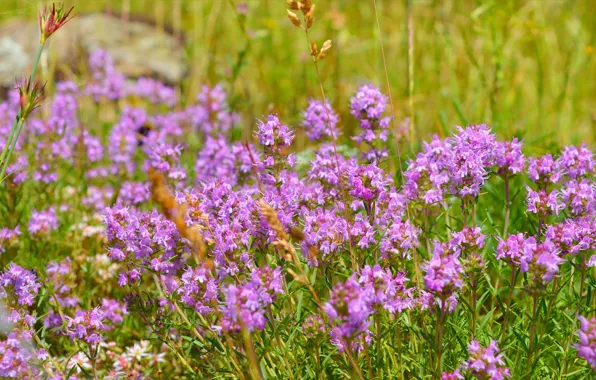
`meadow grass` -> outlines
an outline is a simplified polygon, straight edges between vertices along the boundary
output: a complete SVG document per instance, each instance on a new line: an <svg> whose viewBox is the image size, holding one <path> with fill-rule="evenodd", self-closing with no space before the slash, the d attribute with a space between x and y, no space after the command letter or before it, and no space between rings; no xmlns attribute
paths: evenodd
<svg viewBox="0 0 596 380"><path fill-rule="evenodd" d="M104 11L155 20L155 28L177 28L184 35L190 70L170 99L154 101L131 83L112 100L92 93L108 63L102 52L89 60L90 68L70 75L76 88L47 93L49 101L28 121L13 161L27 180L17 181L19 170L12 172L0 189L3 238L1 299L15 311L36 316L19 334L33 328L36 348L45 347L51 356L24 368L96 379L111 376L118 366L115 357L127 359L126 374L163 378L440 378L444 371L461 371L469 377L484 378L469 368L474 359L496 362L494 370L520 378L588 378L595 362L576 350L578 328L595 329L596 323L577 319L596 313L596 272L586 266L594 251L594 193L593 145L596 121L594 21L590 1L317 1L316 26L305 35L286 18L286 1L249 0L246 15L239 1L105 1L76 3L78 13ZM310 99L329 100L333 109L324 108L325 129L332 130L330 112L338 111L342 133L328 145L310 140L303 122ZM33 19L43 2L8 0L0 3L0 20L20 16ZM42 283L31 304L16 303L15 297L30 290L19 288L17 280L34 276ZM316 41L320 49L328 38L334 42L326 57L313 65L307 42ZM351 140L371 126L376 138L369 145ZM523 248L508 262L506 243L519 238ZM398 135L400 121L412 116L412 134ZM202 85L222 83L222 97L194 96L218 91ZM41 77L51 81L53 64L41 64ZM558 228L573 229L573 245L560 236ZM382 103L383 115L369 116L366 109ZM388 148L390 160L365 155ZM95 311L102 314L102 330L93 324ZM376 101L359 105L357 92ZM7 101L3 117L18 108ZM95 144L104 148L99 158L93 159ZM139 112L152 122L139 122L133 112ZM205 283L215 286L215 295L208 296ZM9 268L11 261L33 272ZM56 119L65 124L60 131L52 122ZM434 150L426 145L435 133ZM393 114L391 128L383 123ZM387 142L378 136L389 130ZM412 160L418 151L425 160Z"/></svg>
<svg viewBox="0 0 596 380"><path fill-rule="evenodd" d="M538 152L547 151L557 145L593 141L596 130L595 98L596 84L590 78L596 77L596 23L590 1L427 1L405 0L396 2L378 1L378 10L386 53L389 81L393 94L397 119L410 116L410 101L414 104L416 129L414 145L434 134L449 135L453 125L483 122L490 125L504 138L516 136L524 139L527 145ZM237 11L240 0L202 1L174 1L107 0L76 3L79 12L107 11L120 16L127 7L131 15L155 21L157 27L169 26L183 29L191 69L183 84L190 95L203 83L224 83L231 92L232 103L248 126L268 111L275 111L292 125L298 123L300 110L305 108L308 99L318 95L316 75L304 50L295 51L302 37L296 34L290 22L285 18L285 1L249 0L247 16ZM323 2L317 16L318 27L311 33L314 41L333 39L334 49L320 69L327 96L342 116L344 127L349 135L357 125L348 115L347 100L356 87L365 83L384 84L385 79L373 1L349 1L332 0ZM7 0L0 3L0 20L19 16L33 19L43 1ZM408 6L412 13L413 71L410 83L408 61ZM300 149L305 141L299 138L297 142Z"/></svg>

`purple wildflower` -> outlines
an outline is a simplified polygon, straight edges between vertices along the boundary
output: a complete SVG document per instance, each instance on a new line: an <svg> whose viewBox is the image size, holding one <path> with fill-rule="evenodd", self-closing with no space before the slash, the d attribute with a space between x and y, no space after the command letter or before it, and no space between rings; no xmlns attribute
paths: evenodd
<svg viewBox="0 0 596 380"><path fill-rule="evenodd" d="M332 256L340 250L348 238L348 224L344 218L335 211L322 209L317 209L313 210L304 210L304 226L303 231L305 236L302 245L302 252L308 260L310 265L315 266L332 260Z"/></svg>
<svg viewBox="0 0 596 380"><path fill-rule="evenodd" d="M204 85L197 97L198 104L186 108L186 112L194 129L208 135L216 136L222 133L228 132L236 123L238 119L238 115L230 111L226 93L221 85L211 87Z"/></svg>
<svg viewBox="0 0 596 380"><path fill-rule="evenodd" d="M589 215L596 216L596 181L585 179L580 180L582 181L574 180L567 181L561 190L561 198L570 210L572 214L580 216L583 215Z"/></svg>
<svg viewBox="0 0 596 380"><path fill-rule="evenodd" d="M359 88L356 94L352 97L350 102L351 114L359 120L362 132L353 139L359 144L365 142L371 146L369 152L365 153L365 158L369 162L377 162L381 159L387 156L386 149L375 147L376 144L387 142L389 131L388 129L391 118L383 116L387 107L387 97L380 92L377 88L372 85L364 85Z"/></svg>
<svg viewBox="0 0 596 380"><path fill-rule="evenodd" d="M480 379L487 379L500 380L511 377L510 371L505 365L503 358L503 354L499 352L498 346L496 341L492 340L491 341L488 347L481 347L478 341L474 340L468 345L469 355L469 359L462 366L472 377Z"/></svg>
<svg viewBox="0 0 596 380"><path fill-rule="evenodd" d="M578 355L584 358L594 371L596 371L596 317L589 319L582 316L578 316L581 323L579 331L578 330L579 343L574 345L578 353Z"/></svg>
<svg viewBox="0 0 596 380"><path fill-rule="evenodd" d="M14 295L16 298L15 302L9 303L15 307L22 306L32 306L41 284L37 280L36 276L30 271L26 270L19 266L13 263L11 263L6 271L0 274L0 298L6 299L10 295Z"/></svg>
<svg viewBox="0 0 596 380"><path fill-rule="evenodd" d="M584 142L581 147L569 146L565 147L564 151L556 162L557 168L561 170L563 174L572 179L580 179L594 173L594 160L592 151L588 148Z"/></svg>
<svg viewBox="0 0 596 380"><path fill-rule="evenodd" d="M516 137L512 141L500 142L496 142L494 146L494 151L493 155L495 164L497 168L497 173L504 178L520 173L524 170L525 162L525 158L521 150L522 144Z"/></svg>
<svg viewBox="0 0 596 380"><path fill-rule="evenodd" d="M212 276L209 270L205 267L195 268L188 267L185 271L181 278L181 287L177 292L183 303L191 307L197 312L204 315L212 311L212 303L216 300L218 292L218 286L216 281Z"/></svg>
<svg viewBox="0 0 596 380"><path fill-rule="evenodd" d="M462 276L462 266L459 260L459 254L450 251L446 243L435 242L435 248L432 257L424 266L426 273L424 280L425 285L429 292L434 295L444 304L445 300L454 294L457 290L461 289L463 285Z"/></svg>
<svg viewBox="0 0 596 380"><path fill-rule="evenodd" d="M328 317L332 326L331 333L331 337L345 344L355 339L365 331L370 324L369 318L374 311L371 305L372 297L371 292L364 287L354 278L350 278L343 283L336 284L333 288L331 299L324 306L324 310Z"/></svg>
<svg viewBox="0 0 596 380"><path fill-rule="evenodd" d="M498 244L496 258L504 260L507 264L519 267L527 255L532 250L533 242L527 240L525 235L519 232L518 234L509 236L506 240L500 240Z"/></svg>
<svg viewBox="0 0 596 380"><path fill-rule="evenodd" d="M554 189L550 193L544 190L540 190L537 192L526 186L527 192L526 200L528 205L528 211L536 214L540 216L545 216L553 214L558 215L559 211L564 208L564 204L559 199L559 195L558 190Z"/></svg>
<svg viewBox="0 0 596 380"><path fill-rule="evenodd" d="M91 310L77 310L74 317L66 317L67 322L66 333L73 341L77 339L93 345L100 343L103 339L102 332L106 330L106 326L103 321L104 317L101 308L98 307Z"/></svg>
<svg viewBox="0 0 596 380"><path fill-rule="evenodd" d="M258 269L252 273L250 281L239 286L233 285L229 285L226 290L226 300L222 309L223 315L222 326L225 331L238 330L243 326L250 331L265 328L266 322L266 314L267 308L275 301L277 294L283 293L283 289L281 285L281 272L279 268L273 270L270 268L267 267Z"/></svg>
<svg viewBox="0 0 596 380"><path fill-rule="evenodd" d="M14 246L19 243L19 238L21 234L20 228L18 226L13 229L7 228L0 228L0 253L4 252L9 248Z"/></svg>
<svg viewBox="0 0 596 380"><path fill-rule="evenodd" d="M358 281L361 285L370 295L370 304L375 310L382 308L392 313L399 312L408 309L412 309L414 305L413 288L407 288L405 284L409 281L402 272L394 276L388 268L383 269L378 265L371 267L367 265L360 272Z"/></svg>
<svg viewBox="0 0 596 380"><path fill-rule="evenodd" d="M418 244L418 237L422 231L414 225L408 220L404 221L406 222L396 221L387 228L385 235L381 241L380 250L382 258L391 261L396 259L401 260L410 258L412 252Z"/></svg>
<svg viewBox="0 0 596 380"><path fill-rule="evenodd" d="M559 182L562 174L560 169L556 165L552 155L548 154L537 158L528 158L528 174L530 179L535 182L541 184L545 184L550 183L554 184Z"/></svg>
<svg viewBox="0 0 596 380"><path fill-rule="evenodd" d="M58 221L55 210L52 206L48 210L42 211L33 210L29 223L28 228L29 233L34 236L45 236L58 227Z"/></svg>
<svg viewBox="0 0 596 380"><path fill-rule="evenodd" d="M306 129L308 138L315 141L320 140L325 137L330 136L337 139L339 132L336 125L339 123L339 117L328 102L324 106L322 102L311 99L308 104L307 108L303 114L303 127Z"/></svg>

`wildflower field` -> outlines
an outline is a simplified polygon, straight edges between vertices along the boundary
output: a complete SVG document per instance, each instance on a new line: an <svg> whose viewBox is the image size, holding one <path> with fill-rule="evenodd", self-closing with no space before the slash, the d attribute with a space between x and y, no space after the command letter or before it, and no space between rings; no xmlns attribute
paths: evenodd
<svg viewBox="0 0 596 380"><path fill-rule="evenodd" d="M37 13L36 49L26 73L0 102L0 379L592 379L596 371L596 176L594 156L596 125L595 25L589 1L398 1L230 0L114 1L58 4L8 0L0 6L0 19ZM118 58L100 45L73 67L55 61L56 40L84 13L100 10L118 14L124 27L136 12L155 19L154 28L169 28L182 41L190 67L178 83L151 76L128 76L118 69Z"/></svg>

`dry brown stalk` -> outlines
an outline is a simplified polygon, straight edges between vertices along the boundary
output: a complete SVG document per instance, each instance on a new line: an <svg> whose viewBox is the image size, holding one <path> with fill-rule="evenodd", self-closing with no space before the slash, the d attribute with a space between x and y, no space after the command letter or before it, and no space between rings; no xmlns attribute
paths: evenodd
<svg viewBox="0 0 596 380"><path fill-rule="evenodd" d="M149 171L149 179L151 183L151 191L153 200L160 205L163 214L171 221L175 224L177 229L181 236L190 242L193 254L198 263L204 263L209 269L212 265L212 260L205 260L206 252L206 246L203 238L201 225L188 226L185 219L187 212L187 206L184 204L178 204L174 196L170 191L167 185L166 178L162 173L150 168Z"/></svg>
<svg viewBox="0 0 596 380"><path fill-rule="evenodd" d="M295 272L289 268L286 269L295 280L307 286L318 306L321 307L321 302L304 271L302 264L293 245L289 240L288 234L285 232L277 214L273 207L269 205L262 200L259 201L261 215L263 215L271 229L275 231L277 239L273 244L276 249L282 258L293 263L299 269L300 273ZM303 232L296 228L292 231L292 235L304 236Z"/></svg>

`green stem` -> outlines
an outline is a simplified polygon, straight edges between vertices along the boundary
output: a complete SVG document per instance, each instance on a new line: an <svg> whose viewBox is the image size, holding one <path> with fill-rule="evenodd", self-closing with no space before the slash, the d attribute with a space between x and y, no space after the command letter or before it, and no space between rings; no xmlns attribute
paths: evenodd
<svg viewBox="0 0 596 380"><path fill-rule="evenodd" d="M15 147L23 125L25 120L22 116L21 110L19 110L11 128L10 134L6 144L0 156L0 161L2 166L2 170L0 173L0 184L3 180L7 168L13 151ZM39 63L44 46L45 44L41 43L38 50L33 66L29 82L33 86L35 76Z"/></svg>
<svg viewBox="0 0 596 380"><path fill-rule="evenodd" d="M510 216L510 211L509 192L509 178L505 179L505 201L506 205L504 225L503 234L503 239L506 239L508 234L508 228Z"/></svg>
<svg viewBox="0 0 596 380"><path fill-rule="evenodd" d="M501 335L501 342L505 336L507 330L508 318L510 311L513 294L514 286L515 288L516 275L517 271L516 269L512 267L511 270L510 288L505 311L503 325Z"/></svg>
<svg viewBox="0 0 596 380"><path fill-rule="evenodd" d="M33 66L30 80L31 84L33 84L35 76L44 46L45 44L41 43L43 44L40 44Z"/></svg>
<svg viewBox="0 0 596 380"><path fill-rule="evenodd" d="M581 258L580 269L581 276L579 293L579 297L577 305L576 313L576 317L580 316L581 310L582 298L583 294L586 277L586 273L585 256L580 254Z"/></svg>
<svg viewBox="0 0 596 380"><path fill-rule="evenodd" d="M15 133L11 132L11 137L13 137L11 141L9 146L7 142L8 151L5 158L2 163L2 169L0 173L0 184L3 180L13 151L16 146L17 140L25 120L21 117L18 121L15 129Z"/></svg>
<svg viewBox="0 0 596 380"><path fill-rule="evenodd" d="M531 368L532 356L534 348L534 344L535 334L537 323L538 301L538 296L533 294L533 315L530 328L529 343L527 362L526 368L531 374Z"/></svg>
<svg viewBox="0 0 596 380"><path fill-rule="evenodd" d="M446 300L442 300L441 304L439 308L439 313L437 321L437 332L436 330L437 338L437 353L436 374L436 378L440 378L442 373L442 363L443 347L444 325L446 314L446 310L447 306L446 304Z"/></svg>
<svg viewBox="0 0 596 380"><path fill-rule="evenodd" d="M472 314L472 323L471 332L472 338L475 338L476 329L477 309L477 288L478 282L475 274L473 274L472 277L472 295L471 293L472 300L471 304L473 316Z"/></svg>

